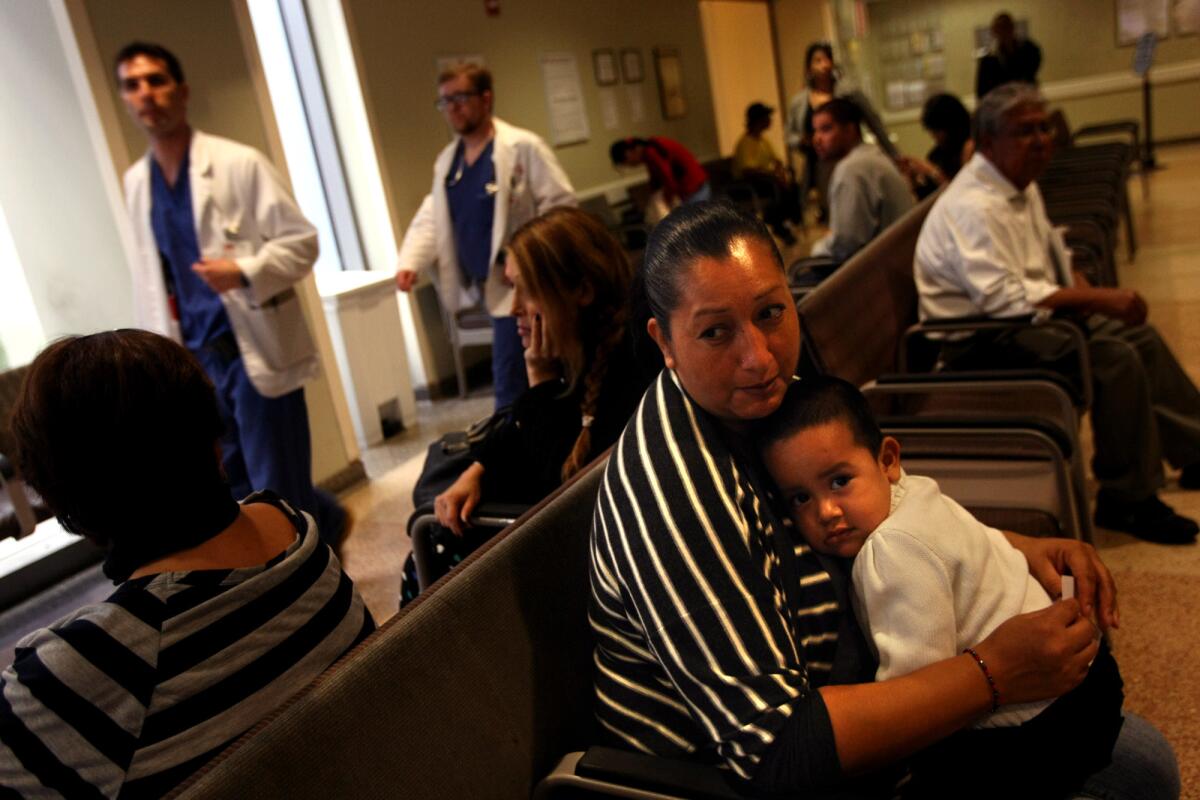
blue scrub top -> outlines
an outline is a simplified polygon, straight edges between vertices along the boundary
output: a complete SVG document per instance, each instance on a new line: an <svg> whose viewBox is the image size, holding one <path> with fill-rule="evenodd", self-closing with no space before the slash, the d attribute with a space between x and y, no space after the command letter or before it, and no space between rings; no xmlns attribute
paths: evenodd
<svg viewBox="0 0 1200 800"><path fill-rule="evenodd" d="M460 142L445 183L458 260L470 283L485 283L491 267L490 259L496 188L496 178L493 157L493 141L489 142L473 164L467 165L464 161L464 144Z"/></svg>
<svg viewBox="0 0 1200 800"><path fill-rule="evenodd" d="M191 268L201 257L194 220L189 169L190 155L186 155L174 187L169 186L157 162L150 157L151 181L151 223L157 246L166 268L164 272L168 291L179 319L184 343L190 350L198 350L219 337L232 332L222 301Z"/></svg>

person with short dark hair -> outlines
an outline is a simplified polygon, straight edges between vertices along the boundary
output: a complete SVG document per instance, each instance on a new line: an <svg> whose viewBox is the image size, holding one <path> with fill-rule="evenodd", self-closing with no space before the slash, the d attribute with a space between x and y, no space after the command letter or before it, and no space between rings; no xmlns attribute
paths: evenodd
<svg viewBox="0 0 1200 800"><path fill-rule="evenodd" d="M748 107L746 113L746 129L735 146L732 164L733 178L749 182L756 194L764 200L763 217L774 233L789 246L797 241L786 223L801 223L802 211L797 188L791 180L785 166L764 134L771 124L773 108L761 102L755 102Z"/></svg>
<svg viewBox="0 0 1200 800"><path fill-rule="evenodd" d="M707 172L694 156L682 143L666 137L654 136L649 138L629 137L615 141L610 147L610 158L614 166L646 166L652 190L660 191L668 207L681 203L691 203L710 199L712 195Z"/></svg>
<svg viewBox="0 0 1200 800"><path fill-rule="evenodd" d="M994 88L1010 82L1020 82L1036 84L1041 61L1041 50L1031 39L1017 37L1015 21L1008 12L1001 12L994 17L991 24L992 41L990 47L979 59L977 66L976 97L981 99Z"/></svg>
<svg viewBox="0 0 1200 800"><path fill-rule="evenodd" d="M986 526L941 491L935 481L903 471L899 441L882 433L863 394L850 383L832 376L815 376L792 382L778 410L754 428L766 469L780 492L781 504L805 543L818 553L851 562L854 614L878 657L877 681L908 675L938 661L973 651L973 645L1017 614L1043 611L1052 604L1048 593L1031 575L1024 557L999 530ZM916 759L913 779L905 791L915 797L951 797L969 780L997 764L1020 764L1020 770L993 770L984 797L1064 797L1080 789L1088 776L1108 765L1121 723L1122 683L1115 661L1103 645L1082 684L1057 699L1005 706L996 693L993 711Z"/></svg>
<svg viewBox="0 0 1200 800"><path fill-rule="evenodd" d="M951 94L941 93L928 98L921 111L921 126L933 137L935 144L926 157L940 172L938 184L952 180L974 151L972 135L972 123L970 114L958 98Z"/></svg>
<svg viewBox="0 0 1200 800"><path fill-rule="evenodd" d="M397 257L396 283L400 291L411 292L421 271L435 270L438 298L449 317L477 306L487 310L492 326L492 374L496 409L510 405L528 388L521 344L512 314L513 288L504 279L501 255L508 239L522 224L554 207L576 205L573 187L552 149L537 134L507 123L493 115L494 97L492 74L485 67L461 62L444 70L437 78L437 106L454 132L454 139L439 152L434 164L432 186L407 229Z"/></svg>
<svg viewBox="0 0 1200 800"><path fill-rule="evenodd" d="M764 134L770 127L774 110L771 106L757 101L747 106L745 118L745 131L735 146L732 165L733 177L739 179L746 177L747 173L764 175L781 181L787 179L783 163Z"/></svg>
<svg viewBox="0 0 1200 800"><path fill-rule="evenodd" d="M320 372L317 351L302 310L297 285L310 274L318 254L317 231L303 215L277 171L261 153L243 144L193 129L187 120L190 91L178 59L162 45L136 41L123 47L113 62L119 94L132 120L149 138L149 151L126 171L123 184L137 249L133 273L137 325L179 339L199 360L216 388L225 428L222 443L225 470L238 498L257 490L273 490L319 518L324 536L335 545L347 531L348 517L334 497L313 487L309 421L303 386Z"/></svg>
<svg viewBox="0 0 1200 800"><path fill-rule="evenodd" d="M813 114L814 133L813 140L814 149L823 161L834 164L829 186L829 232L813 245L812 256L829 256L836 263L843 263L914 206L914 198L907 182L894 163L876 147L863 141L861 133L862 112L858 105L846 98L833 98Z"/></svg>
<svg viewBox="0 0 1200 800"><path fill-rule="evenodd" d="M1085 336L1094 399L1090 411L1095 447L1092 469L1100 486L1094 517L1097 525L1160 543L1188 544L1196 540L1197 522L1178 514L1157 496L1165 481L1163 458L1181 470L1179 486L1200 489L1200 393L1155 328L1146 323L1147 303L1136 291L1114 287L1092 287L1081 273L1073 271L1070 252L1049 218L1037 182L1052 154L1051 129L1042 95L1030 84L1010 83L990 91L976 109L977 151L932 206L917 240L914 265L921 321L968 317L1067 316ZM939 335L942 364L954 369L1009 367L1053 369L1079 381L1077 341L1053 326L1031 326L973 335Z"/></svg>
<svg viewBox="0 0 1200 800"><path fill-rule="evenodd" d="M159 44L140 41L135 41L123 46L114 59L114 68L119 72L121 64L131 60L138 56L144 56L162 63L168 74L177 84L185 85L186 81L182 67L178 59L171 51Z"/></svg>
<svg viewBox="0 0 1200 800"><path fill-rule="evenodd" d="M951 180L974 151L971 116L968 111L955 96L943 93L930 97L922 108L921 125L933 137L935 144L924 159L902 156L898 159L897 164L912 186L918 199L923 199Z"/></svg>
<svg viewBox="0 0 1200 800"><path fill-rule="evenodd" d="M370 613L329 547L319 540L317 522L274 493L260 492L237 504L223 475L219 444L223 423L212 384L195 358L178 343L144 330L122 330L58 340L31 363L12 414L12 433L24 477L45 499L64 527L105 547L104 572L118 587L105 601L85 607L21 639L0 683L0 785L20 796L160 797L303 687L375 628Z"/></svg>

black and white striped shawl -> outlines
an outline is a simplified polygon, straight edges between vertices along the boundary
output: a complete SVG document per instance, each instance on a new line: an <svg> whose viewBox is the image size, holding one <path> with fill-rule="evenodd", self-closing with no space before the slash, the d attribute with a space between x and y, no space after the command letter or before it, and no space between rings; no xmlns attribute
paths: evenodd
<svg viewBox="0 0 1200 800"><path fill-rule="evenodd" d="M631 748L662 755L715 753L743 778L749 777L793 710L792 703L827 682L837 643L840 611L830 579L807 546L795 544L770 502L769 492L752 467L732 452L717 421L686 396L674 372L667 370L651 385L609 460L597 502L591 538L591 599L589 615L595 637L597 713L600 724Z"/></svg>

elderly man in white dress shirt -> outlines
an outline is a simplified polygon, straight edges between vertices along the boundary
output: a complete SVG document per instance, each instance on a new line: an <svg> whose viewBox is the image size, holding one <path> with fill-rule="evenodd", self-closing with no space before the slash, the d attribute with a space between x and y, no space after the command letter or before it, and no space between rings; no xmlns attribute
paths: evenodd
<svg viewBox="0 0 1200 800"><path fill-rule="evenodd" d="M1182 471L1178 483L1186 489L1200 488L1200 395L1154 327L1145 324L1147 305L1132 289L1092 287L1080 273L1071 271L1071 257L1060 233L1051 226L1035 180L1044 170L1053 151L1044 100L1033 85L1015 83L996 88L981 101L977 110L977 152L935 203L922 229L916 248L914 269L922 321L971 316L1069 315L1086 334L1093 375L1094 402L1091 411L1095 445L1093 471L1100 485L1095 515L1096 524L1152 541L1181 544L1194 542L1198 528L1194 521L1176 514L1156 494L1164 484L1163 458ZM942 360L951 368L964 369L993 366L1033 366L1069 372L1076 360L1071 342L1061 331L1036 326L1021 330L942 341Z"/></svg>

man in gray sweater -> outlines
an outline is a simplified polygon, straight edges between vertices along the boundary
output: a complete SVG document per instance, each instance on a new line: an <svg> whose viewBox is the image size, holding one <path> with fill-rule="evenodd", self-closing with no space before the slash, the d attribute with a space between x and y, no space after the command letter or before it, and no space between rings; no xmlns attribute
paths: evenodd
<svg viewBox="0 0 1200 800"><path fill-rule="evenodd" d="M836 163L829 188L830 232L813 245L812 256L830 256L837 263L844 262L913 206L914 199L907 182L893 162L875 146L862 141L861 126L862 113L854 102L841 98L834 98L813 114L814 148L821 159Z"/></svg>

